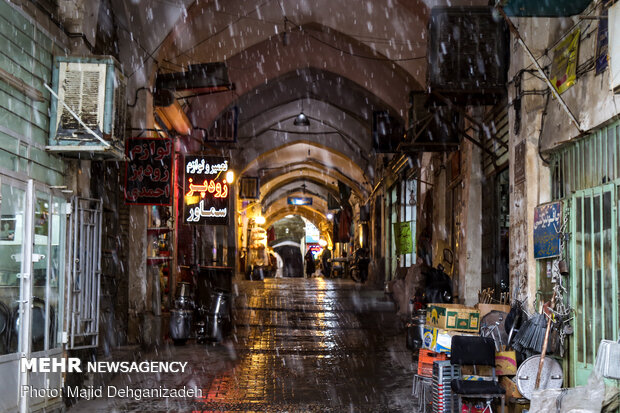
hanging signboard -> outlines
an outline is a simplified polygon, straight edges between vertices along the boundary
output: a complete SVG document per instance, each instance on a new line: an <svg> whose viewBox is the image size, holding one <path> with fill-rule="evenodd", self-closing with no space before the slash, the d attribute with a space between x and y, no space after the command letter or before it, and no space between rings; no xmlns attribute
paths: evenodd
<svg viewBox="0 0 620 413"><path fill-rule="evenodd" d="M608 68L608 55L609 37L608 12L612 2L612 0L603 0L602 2L601 17L598 23L596 46L596 76L602 73Z"/></svg>
<svg viewBox="0 0 620 413"><path fill-rule="evenodd" d="M126 155L129 160L126 164L125 185L125 202L129 204L154 205L171 205L172 197L171 193L173 148L171 139L163 138L128 138L126 142Z"/></svg>
<svg viewBox="0 0 620 413"><path fill-rule="evenodd" d="M555 202L537 206L534 211L534 255L535 259L547 258L559 256L560 252L560 235L559 231L561 227L561 202Z"/></svg>
<svg viewBox="0 0 620 413"><path fill-rule="evenodd" d="M312 205L312 198L310 197L288 197L286 202L290 205Z"/></svg>
<svg viewBox="0 0 620 413"><path fill-rule="evenodd" d="M552 83L560 94L567 90L576 82L576 74L578 54L578 50L580 35L580 30L576 29L562 41L554 49L550 75Z"/></svg>
<svg viewBox="0 0 620 413"><path fill-rule="evenodd" d="M185 156L184 161L184 179L183 222L187 224L194 224L227 225L229 216L229 201L230 189L226 179L229 160L223 157L203 156Z"/></svg>
<svg viewBox="0 0 620 413"><path fill-rule="evenodd" d="M393 224L395 247L396 245L396 254L398 255L407 254L413 252L413 241L410 222L403 222L401 223L395 223Z"/></svg>

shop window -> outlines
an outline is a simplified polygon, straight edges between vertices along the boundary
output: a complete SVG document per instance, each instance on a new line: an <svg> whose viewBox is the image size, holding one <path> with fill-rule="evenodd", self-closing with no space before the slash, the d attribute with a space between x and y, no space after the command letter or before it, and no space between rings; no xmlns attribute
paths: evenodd
<svg viewBox="0 0 620 413"><path fill-rule="evenodd" d="M411 234L412 247L411 252L400 255L400 264L403 266L408 267L416 263L416 236L417 210L417 201L418 197L417 190L417 180L411 179L401 181L400 196L400 223L409 223Z"/></svg>
<svg viewBox="0 0 620 413"><path fill-rule="evenodd" d="M66 220L64 199L40 190L34 191L33 205L27 206L27 188L25 184L3 182L1 186L2 201L0 207L0 354L7 354L19 352L36 352L59 348L61 343L63 274L64 274ZM25 311L30 311L30 331L27 335L19 327L25 324L20 320ZM26 299L31 304L26 308L20 308L20 301ZM21 342L23 337L30 337L30 343ZM32 241L32 250L26 249L25 245ZM22 277L22 274L31 272L31 277ZM32 261L32 268L26 267Z"/></svg>
<svg viewBox="0 0 620 413"><path fill-rule="evenodd" d="M22 270L23 243L25 236L25 216L26 190L2 183L1 188L2 202L0 206L1 219L0 224L0 318L0 354L14 353L21 350L20 334L14 319L19 313L19 302L22 292Z"/></svg>

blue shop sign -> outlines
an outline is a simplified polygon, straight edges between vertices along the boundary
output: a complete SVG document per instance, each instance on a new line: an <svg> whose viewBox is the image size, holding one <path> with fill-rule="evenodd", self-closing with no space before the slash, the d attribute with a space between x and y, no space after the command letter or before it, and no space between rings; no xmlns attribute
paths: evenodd
<svg viewBox="0 0 620 413"><path fill-rule="evenodd" d="M288 204L291 205L312 205L312 198L310 197L288 197Z"/></svg>
<svg viewBox="0 0 620 413"><path fill-rule="evenodd" d="M534 255L535 259L555 257L560 255L560 239L561 235L559 231L561 227L561 202L555 202L537 206L534 212Z"/></svg>

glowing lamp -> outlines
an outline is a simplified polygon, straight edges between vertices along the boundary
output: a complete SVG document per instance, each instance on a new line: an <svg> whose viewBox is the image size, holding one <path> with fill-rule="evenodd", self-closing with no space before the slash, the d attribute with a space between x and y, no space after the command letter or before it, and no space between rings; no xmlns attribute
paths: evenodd
<svg viewBox="0 0 620 413"><path fill-rule="evenodd" d="M227 183L232 184L234 180L234 172L231 170L230 170L226 172L225 178Z"/></svg>
<svg viewBox="0 0 620 413"><path fill-rule="evenodd" d="M319 245L324 248L327 244L327 241L323 239L320 239L319 241Z"/></svg>
<svg viewBox="0 0 620 413"><path fill-rule="evenodd" d="M267 222L266 221L265 217L261 216L259 216L255 218L255 223L259 225L263 225Z"/></svg>

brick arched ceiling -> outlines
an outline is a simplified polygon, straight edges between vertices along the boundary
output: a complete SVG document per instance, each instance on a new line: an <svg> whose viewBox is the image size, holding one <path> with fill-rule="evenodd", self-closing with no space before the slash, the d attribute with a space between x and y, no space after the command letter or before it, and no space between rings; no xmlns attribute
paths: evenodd
<svg viewBox="0 0 620 413"><path fill-rule="evenodd" d="M287 143L273 149L261 153L247 164L240 175L251 176L259 176L261 180L261 192L265 184L269 182L265 177L265 172L275 169L284 170L292 164L298 164L304 166L311 166L315 165L323 169L326 173L325 178L337 175L357 192L367 192L371 184L365 172L351 159L339 152L311 141L296 141L291 143Z"/></svg>
<svg viewBox="0 0 620 413"><path fill-rule="evenodd" d="M320 229L329 226L329 222L323 213L311 207L286 205L284 207L270 211L265 216L266 222L263 227L267 228L274 223L288 215L298 215L307 219Z"/></svg>
<svg viewBox="0 0 620 413"><path fill-rule="evenodd" d="M278 187L266 194L261 194L261 205L263 212L278 200L281 199L286 199L289 197L313 197L313 202L319 202L322 206L322 210L326 211L328 195L330 194L338 200L338 193L329 189L323 182L319 182L309 179L298 178L292 181L290 181Z"/></svg>
<svg viewBox="0 0 620 413"><path fill-rule="evenodd" d="M203 138L200 127L206 129L227 109L234 105L239 108L239 138L236 146L226 148L241 175L260 177L261 193L267 194L271 219L292 208L281 206L281 199L294 188L295 177L305 173L323 183L320 195L331 192L339 179L349 185L360 199L368 195L375 179L371 137L372 111L387 110L395 117L404 120L410 91L424 88L426 72L426 25L430 7L447 2L443 0L256 0L181 0L169 2L146 0L128 2L110 0L120 10L118 18L126 30L119 36L122 60L133 63L125 71L130 77L129 95L139 87L150 85L156 72L179 72L192 63L226 62L230 79L236 86L235 92L196 97L185 101L185 106L194 127L194 142ZM292 120L303 109L311 121L310 127L295 127ZM315 219L326 211L299 208ZM476 0L467 0L460 3L481 3ZM279 204L280 211L271 210ZM288 42L283 40L285 30Z"/></svg>

